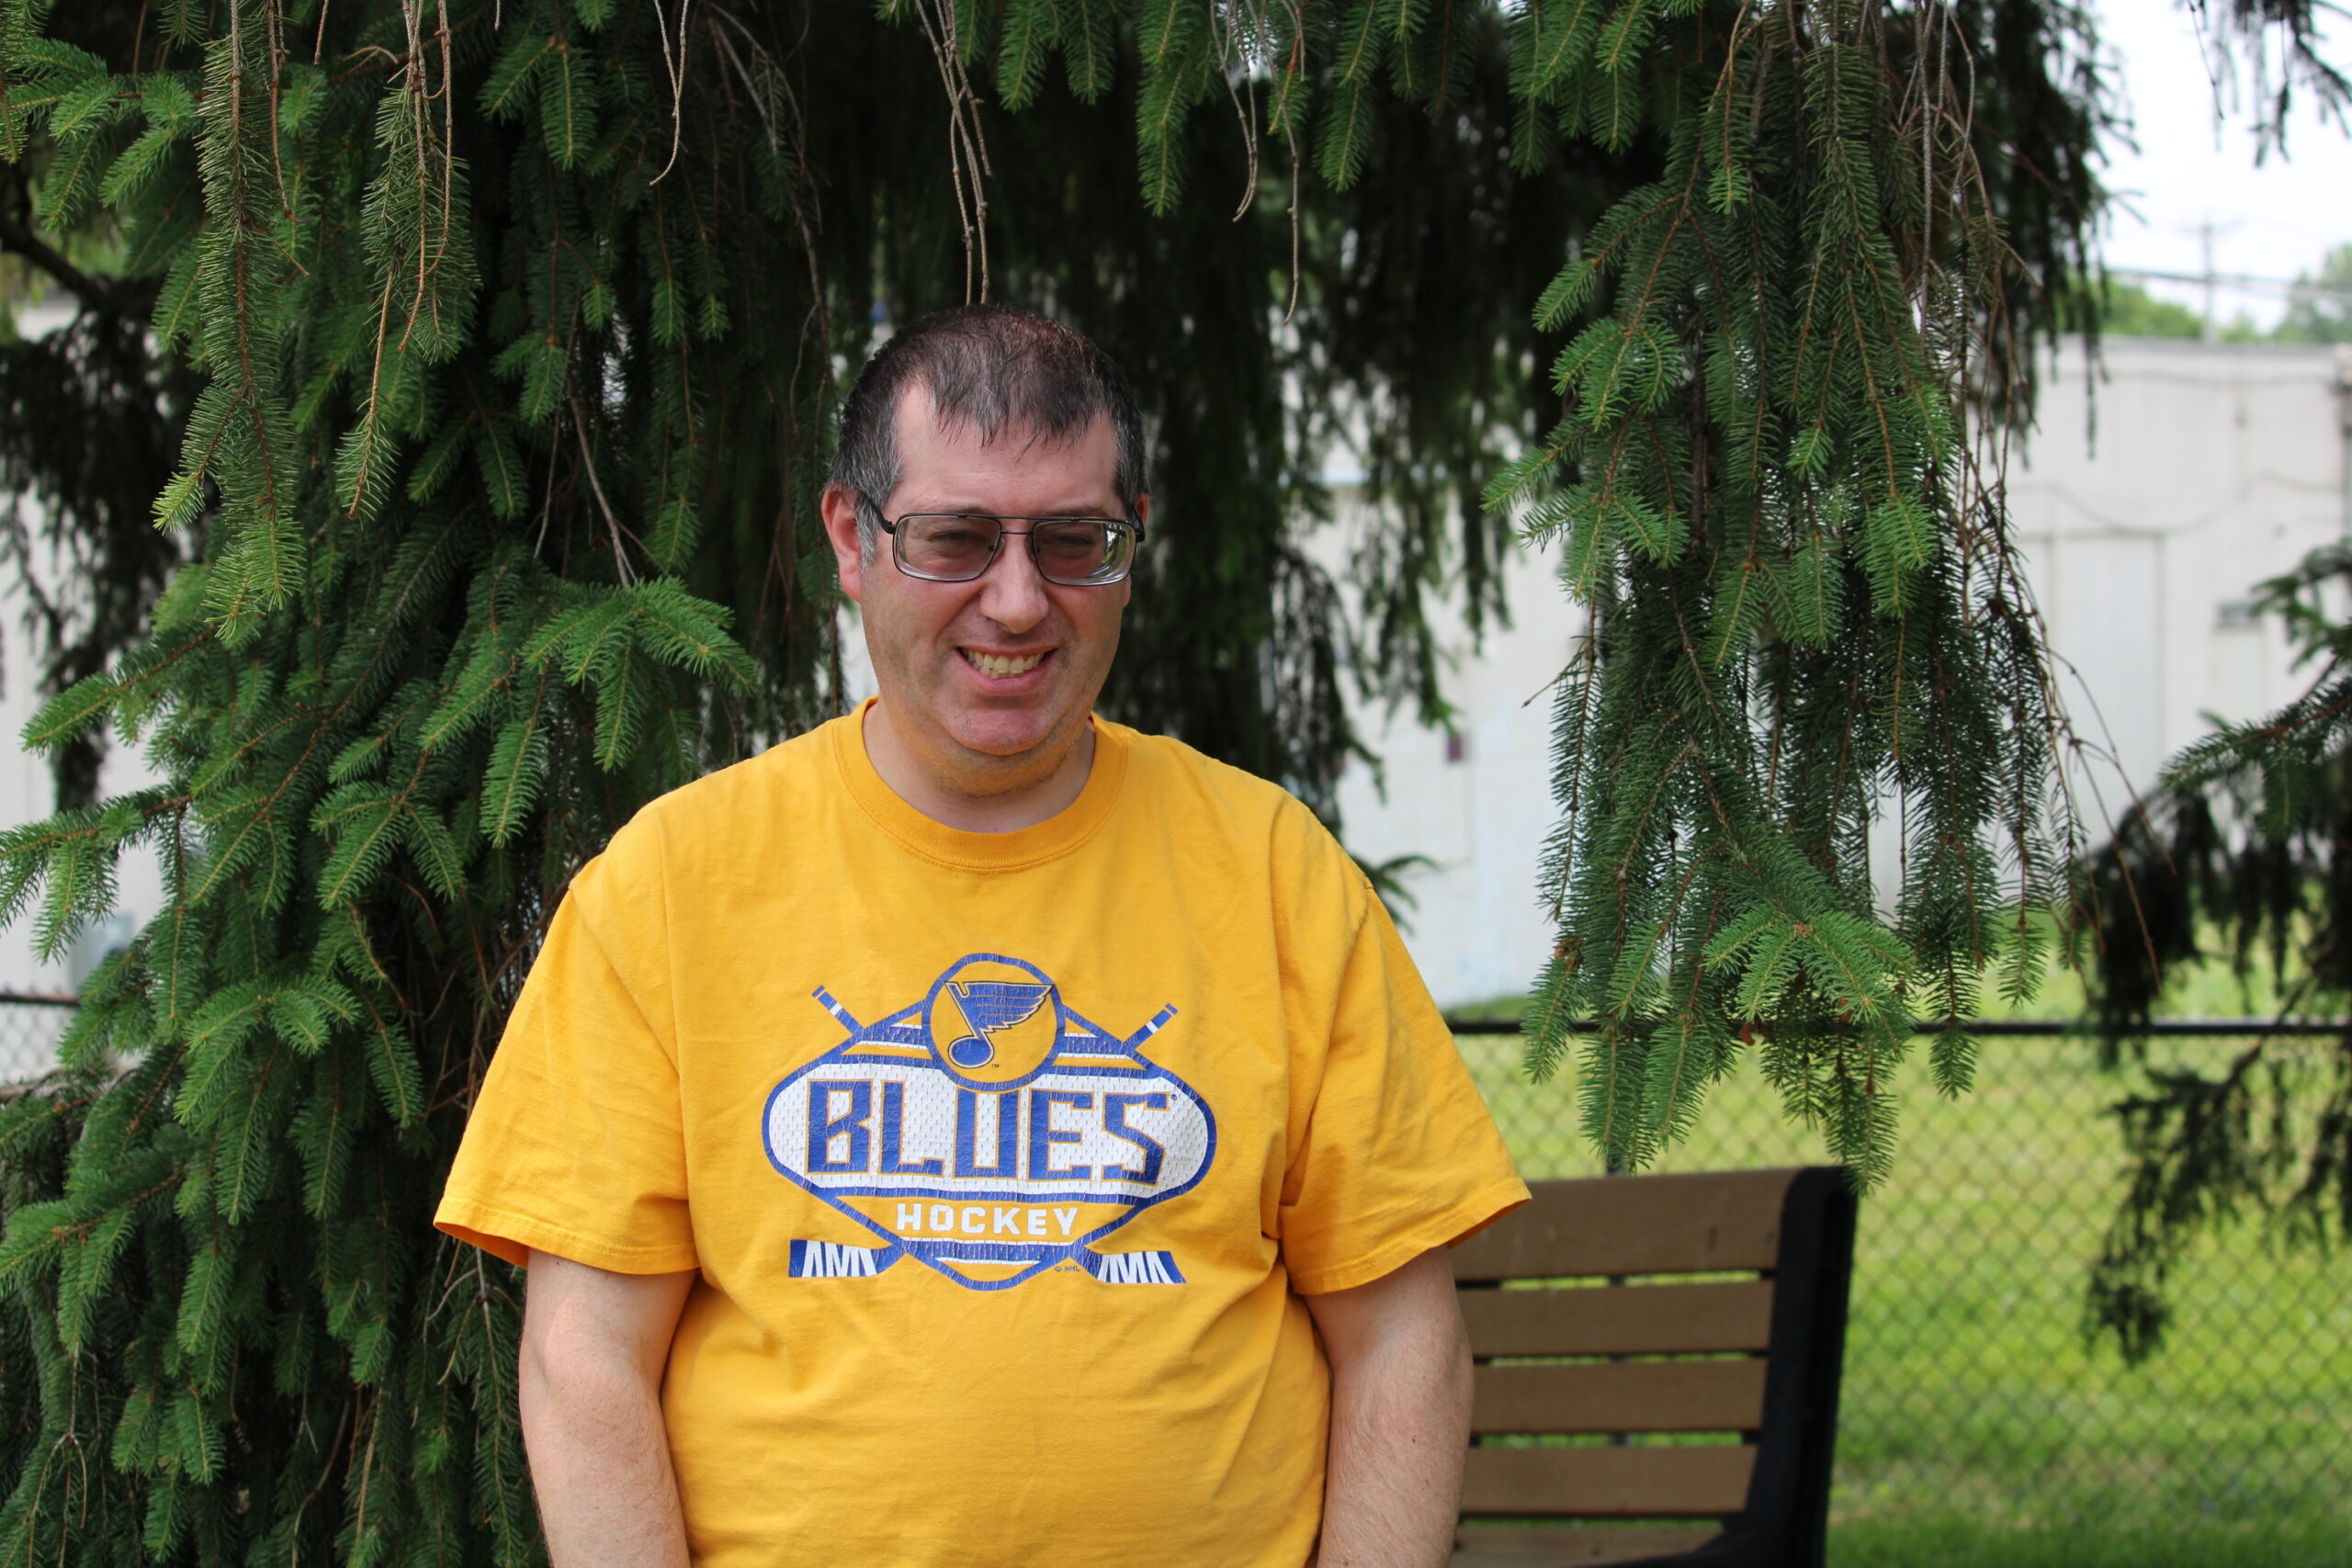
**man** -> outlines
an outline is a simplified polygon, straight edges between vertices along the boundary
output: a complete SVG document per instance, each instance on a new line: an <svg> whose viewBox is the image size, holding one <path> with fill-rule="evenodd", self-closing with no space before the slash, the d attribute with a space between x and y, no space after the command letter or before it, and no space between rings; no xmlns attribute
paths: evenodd
<svg viewBox="0 0 2352 1568"><path fill-rule="evenodd" d="M880 696L852 715L654 802L573 880L493 1061L437 1218L446 1231L529 1266L520 1382L525 1435L555 1568L1132 1564L1292 1568L1320 1563L1432 1568L1448 1557L1467 1428L1469 1361L1442 1250L1526 1197L1443 1027L1363 877L1303 806L1269 784L1094 716L1148 512L1140 424L1121 372L1085 339L1043 319L984 306L921 319L879 352L849 400L823 514L847 593L860 604Z"/></svg>

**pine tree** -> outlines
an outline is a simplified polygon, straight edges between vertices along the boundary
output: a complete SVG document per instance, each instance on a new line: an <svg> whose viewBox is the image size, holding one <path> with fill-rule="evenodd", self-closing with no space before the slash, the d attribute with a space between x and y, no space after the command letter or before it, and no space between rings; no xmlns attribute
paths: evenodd
<svg viewBox="0 0 2352 1568"><path fill-rule="evenodd" d="M530 1562L539 1554L513 1415L516 1277L428 1229L470 1092L565 878L646 797L835 708L834 590L813 524L831 401L874 326L980 290L1064 313L1129 365L1155 416L1159 525L1114 706L1327 800L1350 750L1341 680L1437 708L1426 603L1448 588L1490 615L1504 516L1472 502L1498 445L1531 444L1493 493L1562 552L1593 630L1561 684L1563 831L1550 854L1562 949L1531 1023L1535 1064L1555 1062L1572 1021L1598 1021L1589 1115L1611 1153L1635 1160L1680 1128L1744 1040L1842 1154L1875 1171L1891 1146L1886 1092L1912 1013L1964 1017L1984 966L2040 972L2025 906L2056 897L2043 668L1972 433L2023 406L2031 341L2080 276L2102 106L2074 13L2058 6L1536 0L1523 6L1070 0L743 7L582 0L195 0L65 7L0 0L0 151L30 201L0 245L74 268L87 313L153 323L153 393L93 401L86 346L18 366L88 423L184 424L153 516L187 551L135 636L85 606L77 635L114 657L57 694L29 730L38 746L140 745L165 783L68 808L0 840L0 902L53 950L106 903L123 852L159 854L170 907L90 981L59 1073L0 1110L0 1552L42 1562ZM1357 420L1384 515L1343 591L1300 547L1320 444ZM129 547L96 479L0 430L0 459L85 537ZM1909 829L1897 919L1875 917L1865 830L1887 791ZM170 557L125 560L122 594L141 607ZM1970 1051L1955 1032L1935 1047L1940 1081L1964 1084Z"/></svg>

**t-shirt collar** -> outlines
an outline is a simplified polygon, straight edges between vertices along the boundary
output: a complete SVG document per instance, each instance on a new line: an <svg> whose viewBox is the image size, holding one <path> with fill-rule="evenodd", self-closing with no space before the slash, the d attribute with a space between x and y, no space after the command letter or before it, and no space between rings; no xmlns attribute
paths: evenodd
<svg viewBox="0 0 2352 1568"><path fill-rule="evenodd" d="M1087 781L1076 801L1045 821L1007 832L977 832L948 827L923 814L893 791L874 768L863 739L864 718L876 699L869 698L857 710L828 725L836 766L851 796L876 825L913 852L941 863L977 870L1012 871L1040 863L1077 849L1099 829L1117 800L1126 769L1128 753L1125 728L1094 718L1095 748Z"/></svg>

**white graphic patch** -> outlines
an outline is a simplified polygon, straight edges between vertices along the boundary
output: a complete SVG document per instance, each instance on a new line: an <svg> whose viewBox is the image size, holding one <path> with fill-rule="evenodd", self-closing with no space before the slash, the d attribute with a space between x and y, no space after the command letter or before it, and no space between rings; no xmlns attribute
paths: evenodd
<svg viewBox="0 0 2352 1568"><path fill-rule="evenodd" d="M1211 1167L1216 1148L1215 1116L1190 1086L1144 1055L1141 1047L1176 1015L1168 1006L1128 1036L1114 1036L1068 1009L1053 981L1035 965L1002 954L975 953L952 964L920 1001L866 1026L820 987L814 995L850 1032L842 1043L779 1081L763 1108L763 1145L777 1171L880 1236L878 1247L795 1239L789 1268L794 1278L871 1277L910 1257L972 1290L1007 1289L1057 1265L1073 1265L1109 1283L1184 1283L1177 1259L1169 1252L1104 1253L1093 1246L1145 1209L1193 1189Z"/></svg>

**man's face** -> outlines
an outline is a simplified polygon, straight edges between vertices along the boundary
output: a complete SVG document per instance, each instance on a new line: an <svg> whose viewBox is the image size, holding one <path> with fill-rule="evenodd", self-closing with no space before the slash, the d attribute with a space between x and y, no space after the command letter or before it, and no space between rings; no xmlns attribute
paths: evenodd
<svg viewBox="0 0 2352 1568"><path fill-rule="evenodd" d="M1083 729L1114 657L1129 583L1077 588L1046 582L1037 572L1025 538L1007 536L986 571L969 582L933 582L899 571L886 535L869 561L860 557L849 498L829 491L824 511L846 592L861 605L868 647L893 730L943 782L986 793L1057 765ZM901 468L896 491L879 502L886 518L927 512L974 512L1011 517L1080 514L1118 518L1125 514L1116 482L1116 440L1108 420L1099 419L1072 440L1034 443L1026 432L1008 429L989 444L968 423L944 430L935 423L930 389L916 384L899 400L895 431Z"/></svg>

